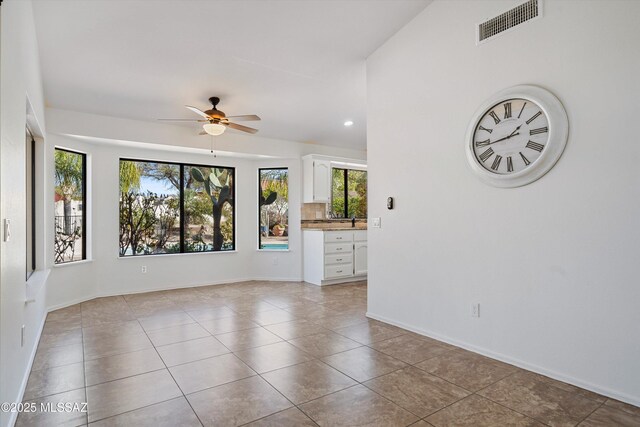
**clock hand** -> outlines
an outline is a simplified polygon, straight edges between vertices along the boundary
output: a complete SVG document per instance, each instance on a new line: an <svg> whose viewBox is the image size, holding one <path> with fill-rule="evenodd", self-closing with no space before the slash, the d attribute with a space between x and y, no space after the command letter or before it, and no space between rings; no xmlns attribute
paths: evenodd
<svg viewBox="0 0 640 427"><path fill-rule="evenodd" d="M494 143L500 142L504 140L508 139L514 136L519 135L519 133L515 133L514 135L513 133L510 135L505 137L489 143L490 144L485 144L487 145L496 144Z"/></svg>

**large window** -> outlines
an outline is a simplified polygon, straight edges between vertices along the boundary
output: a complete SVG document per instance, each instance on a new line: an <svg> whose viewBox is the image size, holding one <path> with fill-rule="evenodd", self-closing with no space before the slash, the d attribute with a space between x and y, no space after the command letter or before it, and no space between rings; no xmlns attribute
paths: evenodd
<svg viewBox="0 0 640 427"><path fill-rule="evenodd" d="M26 278L29 278L36 268L36 248L35 237L36 227L35 214L36 210L35 195L35 141L30 131L27 128L26 133Z"/></svg>
<svg viewBox="0 0 640 427"><path fill-rule="evenodd" d="M282 250L289 249L288 240L288 168L273 168L271 169L259 169L258 190L259 222L259 249Z"/></svg>
<svg viewBox="0 0 640 427"><path fill-rule="evenodd" d="M331 204L332 216L339 218L367 218L367 172L362 170L334 168L332 170L332 189Z"/></svg>
<svg viewBox="0 0 640 427"><path fill-rule="evenodd" d="M55 235L54 260L56 264L64 263L86 259L86 234L85 230L86 218L85 204L86 194L86 154L55 148Z"/></svg>
<svg viewBox="0 0 640 427"><path fill-rule="evenodd" d="M222 251L235 250L234 193L234 168L155 162L120 159L120 215L119 250L120 256L152 255L159 254Z"/></svg>

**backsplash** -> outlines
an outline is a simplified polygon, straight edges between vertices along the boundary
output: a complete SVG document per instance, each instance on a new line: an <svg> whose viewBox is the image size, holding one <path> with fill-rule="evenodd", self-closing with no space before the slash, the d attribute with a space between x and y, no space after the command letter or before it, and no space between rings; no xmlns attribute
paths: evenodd
<svg viewBox="0 0 640 427"><path fill-rule="evenodd" d="M304 203L301 207L301 220L326 220L326 203Z"/></svg>

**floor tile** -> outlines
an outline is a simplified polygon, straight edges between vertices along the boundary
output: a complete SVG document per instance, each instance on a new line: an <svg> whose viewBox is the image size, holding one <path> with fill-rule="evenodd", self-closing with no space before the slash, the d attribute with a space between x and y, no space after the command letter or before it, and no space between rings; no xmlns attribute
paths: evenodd
<svg viewBox="0 0 640 427"><path fill-rule="evenodd" d="M362 382L397 370L407 366L407 364L399 360L367 347L361 347L336 354L320 359L326 363L358 381Z"/></svg>
<svg viewBox="0 0 640 427"><path fill-rule="evenodd" d="M239 426L288 408L293 405L258 375L249 378L188 395L187 398L198 416L205 426Z"/></svg>
<svg viewBox="0 0 640 427"><path fill-rule="evenodd" d="M337 333L360 343L364 344L368 344L406 334L406 331L396 327L383 325L380 322L370 321L335 329L332 330Z"/></svg>
<svg viewBox="0 0 640 427"><path fill-rule="evenodd" d="M226 354L169 368L172 375L184 394L188 394L255 375L257 374L238 358L232 354Z"/></svg>
<svg viewBox="0 0 640 427"><path fill-rule="evenodd" d="M211 307L195 310L187 311L188 314L194 319L199 322L209 320L222 318L227 317L232 317L237 316L237 313L232 310L228 307L224 306L219 306L215 307Z"/></svg>
<svg viewBox="0 0 640 427"><path fill-rule="evenodd" d="M83 326L80 318L69 318L67 319L62 319L58 321L46 321L43 330L43 334L52 334L70 331L70 330L79 329Z"/></svg>
<svg viewBox="0 0 640 427"><path fill-rule="evenodd" d="M246 427L317 427L317 424L315 423L307 416L297 408L291 408L285 410L258 420L246 425Z"/></svg>
<svg viewBox="0 0 640 427"><path fill-rule="evenodd" d="M311 360L311 356L294 346L286 342L280 342L249 349L242 350L235 353L237 356L258 373L262 373L286 367Z"/></svg>
<svg viewBox="0 0 640 427"><path fill-rule="evenodd" d="M261 376L296 405L303 403L346 388L355 385L355 381L336 370L317 360L313 360L308 362L269 372Z"/></svg>
<svg viewBox="0 0 640 427"><path fill-rule="evenodd" d="M85 358L88 360L110 356L125 353L127 353L152 347L152 343L144 332L136 334L132 334L116 335L101 339L85 340L84 345Z"/></svg>
<svg viewBox="0 0 640 427"><path fill-rule="evenodd" d="M155 348L158 352L167 366L173 366L194 361L216 356L230 352L229 349L222 344L214 337L207 337L163 346Z"/></svg>
<svg viewBox="0 0 640 427"><path fill-rule="evenodd" d="M421 418L431 414L469 395L468 391L454 385L414 367L407 368L367 381L364 385L373 390Z"/></svg>
<svg viewBox="0 0 640 427"><path fill-rule="evenodd" d="M115 336L139 334L144 333L144 331L137 320L130 320L132 321L119 322L115 322L86 327L82 329L83 337L85 343L93 341L97 341Z"/></svg>
<svg viewBox="0 0 640 427"><path fill-rule="evenodd" d="M292 321L296 318L293 314L281 309L277 309L273 310L263 311L257 313L252 316L252 320L260 325L264 326L269 325Z"/></svg>
<svg viewBox="0 0 640 427"><path fill-rule="evenodd" d="M81 388L85 387L83 362L73 364L32 371L29 378L24 395L24 399L28 400Z"/></svg>
<svg viewBox="0 0 640 427"><path fill-rule="evenodd" d="M359 347L361 344L333 332L324 333L297 338L289 341L292 344L315 357L322 357Z"/></svg>
<svg viewBox="0 0 640 427"><path fill-rule="evenodd" d="M302 319L297 319L297 320L265 326L266 329L286 340L297 338L310 335L329 332L329 331L310 320Z"/></svg>
<svg viewBox="0 0 640 427"><path fill-rule="evenodd" d="M42 349L38 348L33 363L32 370L36 370L49 368L77 363L83 361L83 346L78 344L79 345L74 345L55 347L44 348Z"/></svg>
<svg viewBox="0 0 640 427"><path fill-rule="evenodd" d="M247 317L236 315L232 317L226 317L199 321L199 324L203 327L210 333L214 335L259 327L259 325Z"/></svg>
<svg viewBox="0 0 640 427"><path fill-rule="evenodd" d="M518 370L517 368L483 356L475 353L464 351L452 351L443 355L428 359L415 366L466 389L472 391L476 391L488 386L512 374Z"/></svg>
<svg viewBox="0 0 640 427"><path fill-rule="evenodd" d="M633 415L640 416L640 407L635 406L616 400L612 399L608 399L605 403L606 406L610 406L617 409L627 412Z"/></svg>
<svg viewBox="0 0 640 427"><path fill-rule="evenodd" d="M374 427L407 426L419 419L417 417L361 385L352 387L309 402L299 408L321 426L359 426L364 425Z"/></svg>
<svg viewBox="0 0 640 427"><path fill-rule="evenodd" d="M416 336L412 334L407 334L401 336L377 342L370 344L370 347L410 364L414 364L430 358L448 353L452 348L435 340Z"/></svg>
<svg viewBox="0 0 640 427"><path fill-rule="evenodd" d="M141 374L165 368L165 366L154 348L149 348L142 350L120 354L97 359L89 360L85 362L86 385L89 386Z"/></svg>
<svg viewBox="0 0 640 427"><path fill-rule="evenodd" d="M254 328L217 335L216 338L232 351L237 351L254 347L256 347L282 341L280 337L262 328Z"/></svg>
<svg viewBox="0 0 640 427"><path fill-rule="evenodd" d="M82 328L76 328L67 331L57 332L54 333L50 332L43 332L40 338L39 348L44 348L61 346L82 344L83 340Z"/></svg>
<svg viewBox="0 0 640 427"><path fill-rule="evenodd" d="M603 405L589 416L586 420L579 424L580 427L608 427L612 426L629 427L635 427L640 426L640 415L635 415L615 408L607 405Z"/></svg>
<svg viewBox="0 0 640 427"><path fill-rule="evenodd" d="M93 386L86 388L89 410L89 422L95 421L144 407L150 405L182 396L180 390L167 370L161 370Z"/></svg>
<svg viewBox="0 0 640 427"><path fill-rule="evenodd" d="M159 346L166 345L198 338L202 338L210 336L210 333L196 323L180 325L163 329L155 330L147 332L147 334L154 346Z"/></svg>
<svg viewBox="0 0 640 427"><path fill-rule="evenodd" d="M608 399L603 396L585 389L580 388L567 383L563 382L535 373L531 372L527 372L527 376L528 375L539 381L545 382L548 384L564 390L571 392L576 393L582 396L598 402L603 403Z"/></svg>
<svg viewBox="0 0 640 427"><path fill-rule="evenodd" d="M41 404L49 404L54 406L61 402L78 404L78 411L62 412L47 412L41 411L20 413L17 419L16 427L73 427L86 424L87 420L87 413L82 411L84 405L87 401L84 388L32 400L28 402L34 402L39 409Z"/></svg>
<svg viewBox="0 0 640 427"><path fill-rule="evenodd" d="M543 427L541 424L527 417L481 397L476 395L472 395L426 418L429 423L436 427L491 427L502 426L525 427Z"/></svg>
<svg viewBox="0 0 640 427"><path fill-rule="evenodd" d="M46 322L57 321L64 321L72 320L80 322L81 318L81 309L80 304L76 304L71 306L49 312L46 317Z"/></svg>
<svg viewBox="0 0 640 427"><path fill-rule="evenodd" d="M141 325L147 332L159 329L168 328L174 326L187 324L196 322L185 312L181 312L179 313L175 313L153 316L140 318L138 319Z"/></svg>
<svg viewBox="0 0 640 427"><path fill-rule="evenodd" d="M183 427L199 427L202 425L184 397L180 397L175 399L159 403L112 417L98 421L89 425L91 427L174 427L178 426Z"/></svg>
<svg viewBox="0 0 640 427"><path fill-rule="evenodd" d="M478 392L481 395L495 402L549 425L558 426L574 426L601 405L599 403L571 392L554 387L545 382L539 381L524 373L512 375Z"/></svg>

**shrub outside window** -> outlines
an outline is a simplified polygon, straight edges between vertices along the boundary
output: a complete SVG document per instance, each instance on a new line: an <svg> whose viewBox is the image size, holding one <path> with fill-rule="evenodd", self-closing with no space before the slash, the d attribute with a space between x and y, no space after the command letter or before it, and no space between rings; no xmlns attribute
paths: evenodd
<svg viewBox="0 0 640 427"><path fill-rule="evenodd" d="M289 248L288 239L288 168L274 168L264 169L260 168L258 172L259 177L258 182L258 204L259 228L258 232L259 240L259 249L278 250L286 250Z"/></svg>
<svg viewBox="0 0 640 427"><path fill-rule="evenodd" d="M59 264L77 261L86 259L86 212L85 208L86 194L86 155L82 153L56 148L54 153L55 165L55 206L54 210L55 216L54 263Z"/></svg>

